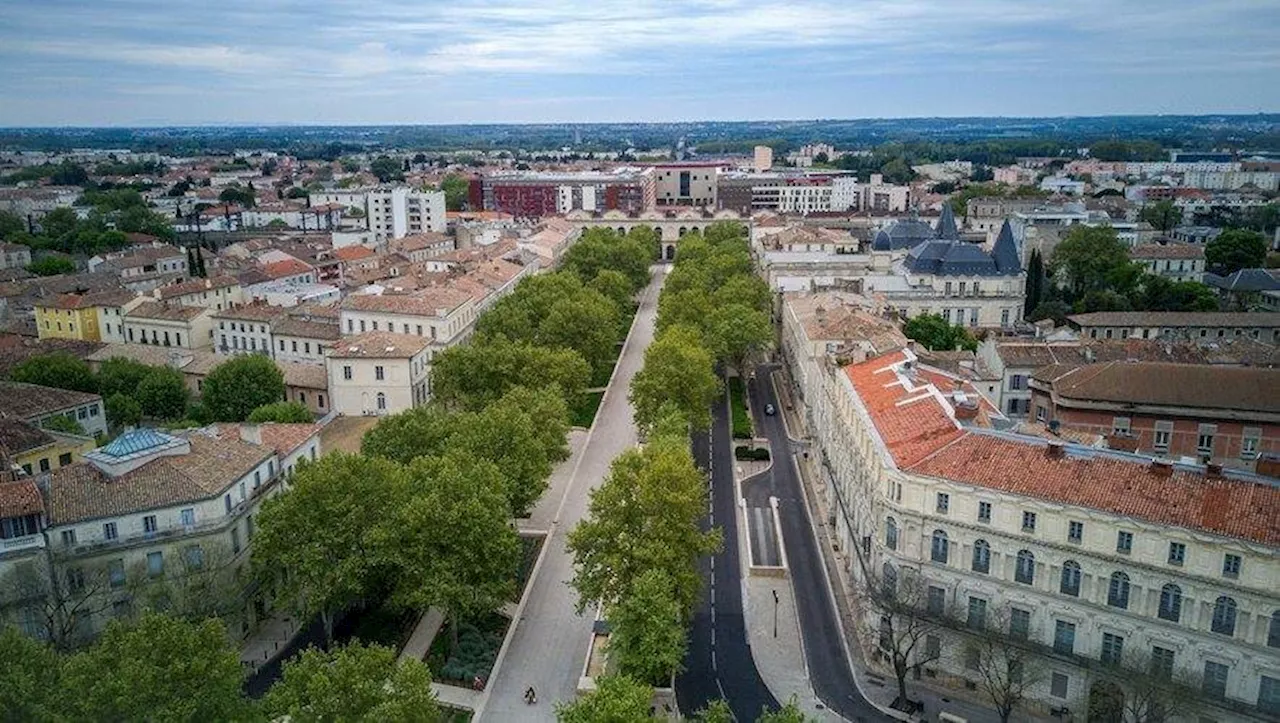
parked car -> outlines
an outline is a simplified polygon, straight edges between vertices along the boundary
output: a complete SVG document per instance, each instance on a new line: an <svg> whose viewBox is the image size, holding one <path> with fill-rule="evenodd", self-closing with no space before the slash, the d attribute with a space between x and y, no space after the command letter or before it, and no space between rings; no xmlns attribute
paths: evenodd
<svg viewBox="0 0 1280 723"><path fill-rule="evenodd" d="M766 404L764 411L767 416L772 416L776 414L776 410L773 404Z"/></svg>

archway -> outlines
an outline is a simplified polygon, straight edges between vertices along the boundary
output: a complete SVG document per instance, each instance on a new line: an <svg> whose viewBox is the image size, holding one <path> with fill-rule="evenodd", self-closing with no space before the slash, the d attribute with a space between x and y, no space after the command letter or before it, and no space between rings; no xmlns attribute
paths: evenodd
<svg viewBox="0 0 1280 723"><path fill-rule="evenodd" d="M665 260L670 261L674 260L675 254L675 245L669 244L665 246L664 256Z"/></svg>
<svg viewBox="0 0 1280 723"><path fill-rule="evenodd" d="M1122 689L1115 683L1108 681L1098 681L1091 686L1089 695L1088 716L1089 723L1123 723L1124 717L1124 694Z"/></svg>

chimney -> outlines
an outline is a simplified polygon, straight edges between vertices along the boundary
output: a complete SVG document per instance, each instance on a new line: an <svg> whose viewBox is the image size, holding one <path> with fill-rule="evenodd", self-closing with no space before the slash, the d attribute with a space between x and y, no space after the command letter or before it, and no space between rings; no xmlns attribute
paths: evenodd
<svg viewBox="0 0 1280 723"><path fill-rule="evenodd" d="M1205 466L1205 477L1213 479L1221 479L1223 476L1223 465L1215 463L1207 463Z"/></svg>
<svg viewBox="0 0 1280 723"><path fill-rule="evenodd" d="M239 428L240 436L242 441L257 445L262 445L261 426L257 424L242 423Z"/></svg>
<svg viewBox="0 0 1280 723"><path fill-rule="evenodd" d="M1151 473L1160 476L1168 477L1172 475L1173 471L1173 467L1172 463L1164 460L1157 459L1152 461L1150 468Z"/></svg>
<svg viewBox="0 0 1280 723"><path fill-rule="evenodd" d="M1047 445L1045 453L1047 458L1052 459L1065 459L1065 445L1061 443L1052 441Z"/></svg>

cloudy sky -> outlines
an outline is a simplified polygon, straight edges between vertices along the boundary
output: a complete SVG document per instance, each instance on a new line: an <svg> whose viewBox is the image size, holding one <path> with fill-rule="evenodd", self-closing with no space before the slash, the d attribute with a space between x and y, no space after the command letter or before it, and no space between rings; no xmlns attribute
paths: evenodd
<svg viewBox="0 0 1280 723"><path fill-rule="evenodd" d="M1280 0L788 0L773 3L756 0L239 0L3 0L0 4L0 125L149 125L223 123L412 123L711 120L986 115L1064 115L1280 111Z"/></svg>

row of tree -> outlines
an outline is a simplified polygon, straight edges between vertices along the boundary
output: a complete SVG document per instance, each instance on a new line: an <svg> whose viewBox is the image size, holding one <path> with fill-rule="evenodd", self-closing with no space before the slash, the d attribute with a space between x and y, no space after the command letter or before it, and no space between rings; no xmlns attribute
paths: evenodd
<svg viewBox="0 0 1280 723"><path fill-rule="evenodd" d="M325 652L310 650L284 664L282 677L261 701L251 700L242 693L243 673L238 654L221 623L215 618L193 623L159 613L147 613L132 621L113 621L95 645L73 654L60 653L12 628L0 629L0 656L11 663L0 668L0 715L4 720L29 722L130 720L203 721L258 721L289 720L304 723L344 720L438 721L441 711L431 689L429 671L420 661L397 662L395 651L384 647L355 644Z"/></svg>
<svg viewBox="0 0 1280 723"><path fill-rule="evenodd" d="M28 220L7 211L0 211L0 241L28 246L35 250L44 250L88 256L125 247L128 243L125 233L136 232L151 235L166 240L177 238L168 219L150 208L139 193L132 189L117 189L109 191L87 193L77 204L89 208L83 219L74 207L61 207L47 213L29 226Z"/></svg>

